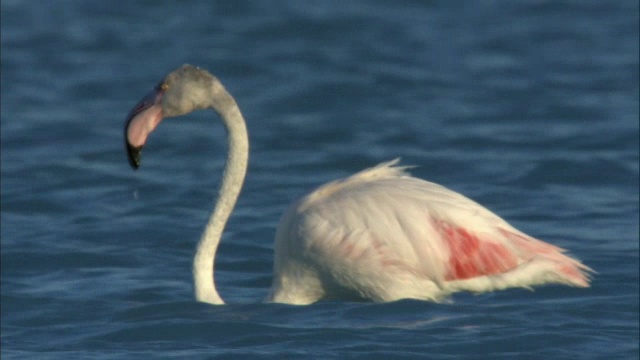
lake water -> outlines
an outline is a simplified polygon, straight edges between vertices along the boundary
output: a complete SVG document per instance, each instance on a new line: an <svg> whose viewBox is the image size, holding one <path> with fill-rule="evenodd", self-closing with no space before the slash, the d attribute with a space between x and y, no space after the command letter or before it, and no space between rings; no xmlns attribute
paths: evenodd
<svg viewBox="0 0 640 360"><path fill-rule="evenodd" d="M1 354L3 359L254 358L352 358L637 359L639 355L639 7L637 1L482 1L478 2L356 1L2 1L1 10L1 195ZM597 271L590 289L555 286L510 290L480 295L458 294L445 304L407 300L387 304L327 302L301 307L260 303L270 288L275 227L287 204L315 186L396 157L416 166L412 174L444 185L477 200L525 232L562 247ZM251 141L251 157L246 185L223 238L216 264L218 290L229 305L211 306L193 301L190 269L193 252L214 201L226 152L224 129L212 113L204 112L164 121L146 145L141 170L130 170L123 147L123 123L130 108L170 70L184 63L203 66L217 75L237 100L247 120Z"/></svg>

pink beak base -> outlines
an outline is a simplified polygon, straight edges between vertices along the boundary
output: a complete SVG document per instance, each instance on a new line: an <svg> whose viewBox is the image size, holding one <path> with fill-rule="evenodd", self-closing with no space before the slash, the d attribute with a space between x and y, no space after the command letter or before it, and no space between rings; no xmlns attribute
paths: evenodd
<svg viewBox="0 0 640 360"><path fill-rule="evenodd" d="M151 132L155 129L162 119L162 102L163 90L156 88L144 97L130 112L125 123L124 133L125 139L125 147L129 162L133 169L137 169L140 165L141 159L141 150Z"/></svg>

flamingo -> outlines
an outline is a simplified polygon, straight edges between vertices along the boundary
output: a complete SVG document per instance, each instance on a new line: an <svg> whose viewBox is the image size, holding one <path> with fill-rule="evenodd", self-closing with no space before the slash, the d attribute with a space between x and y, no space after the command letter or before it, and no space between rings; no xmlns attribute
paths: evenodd
<svg viewBox="0 0 640 360"><path fill-rule="evenodd" d="M533 286L552 283L578 287L589 287L591 268L564 254L563 249L531 237L516 229L500 217L467 197L434 183L410 176L406 167L399 166L396 159L321 186L291 204L282 217L276 231L272 287L265 301L303 305L323 300L358 300L385 302L408 298L439 302L459 291L479 293L514 287L529 288ZM183 115L199 109L213 109L218 113L226 129L229 149L216 204L198 244L193 263L194 293L197 301L213 304L225 304L215 287L214 261L225 225L235 205L243 184L248 162L249 146L245 122L236 102L217 78L206 70L186 64L170 73L130 111L124 129L126 151L130 165L135 169L139 168L141 151L149 135L163 118Z"/></svg>

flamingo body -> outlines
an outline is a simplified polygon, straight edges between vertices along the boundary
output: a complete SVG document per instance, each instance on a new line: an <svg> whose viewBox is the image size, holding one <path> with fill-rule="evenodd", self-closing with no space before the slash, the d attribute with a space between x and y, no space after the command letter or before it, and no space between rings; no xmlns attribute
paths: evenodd
<svg viewBox="0 0 640 360"><path fill-rule="evenodd" d="M412 177L396 164L397 160L378 165L347 178L324 185L294 203L285 213L277 229L273 286L269 297L271 301L303 304L334 298L368 299L381 302L409 298L439 301L456 291L484 292L512 287L529 287L546 283L558 283L582 287L588 286L587 267L563 254L561 249L528 236L514 228L501 218L470 199L439 185Z"/></svg>

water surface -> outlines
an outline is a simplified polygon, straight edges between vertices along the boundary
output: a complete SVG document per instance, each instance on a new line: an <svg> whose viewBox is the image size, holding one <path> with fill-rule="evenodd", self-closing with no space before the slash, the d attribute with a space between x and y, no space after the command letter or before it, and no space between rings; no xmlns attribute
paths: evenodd
<svg viewBox="0 0 640 360"><path fill-rule="evenodd" d="M638 358L639 140L638 1L541 2L537 1L429 4L419 1L203 2L6 1L2 1L1 215L2 359L45 358L303 358L478 358ZM468 195L527 233L562 247L597 271L591 289L548 286L531 291L516 289L481 295L459 294L443 305L409 300L386 304L327 302L304 307L260 303L270 288L274 229L287 204L314 186L396 157L416 166L411 173ZM225 156L224 130L212 113L203 112L163 122L145 148L141 170L130 170L123 150L123 123L129 109L170 70L186 62L207 68L218 76L241 105L251 136L251 156L247 181L220 248L216 271L219 292L230 305L210 306L193 301L190 269L193 250L212 207Z"/></svg>

